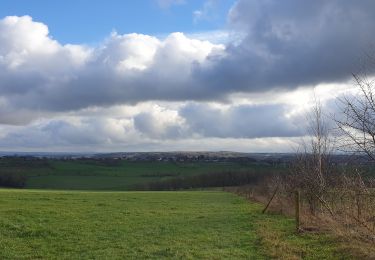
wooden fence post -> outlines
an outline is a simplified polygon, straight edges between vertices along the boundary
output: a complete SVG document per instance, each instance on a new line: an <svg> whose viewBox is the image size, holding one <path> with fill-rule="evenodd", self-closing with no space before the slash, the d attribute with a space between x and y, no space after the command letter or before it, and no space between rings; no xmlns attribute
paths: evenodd
<svg viewBox="0 0 375 260"><path fill-rule="evenodd" d="M297 190L295 192L295 211L296 227L296 231L299 232L300 230L300 192L301 191Z"/></svg>
<svg viewBox="0 0 375 260"><path fill-rule="evenodd" d="M262 214L264 214L270 205L275 196L276 195L279 188L280 184L278 184L271 197L265 208L262 210Z"/></svg>

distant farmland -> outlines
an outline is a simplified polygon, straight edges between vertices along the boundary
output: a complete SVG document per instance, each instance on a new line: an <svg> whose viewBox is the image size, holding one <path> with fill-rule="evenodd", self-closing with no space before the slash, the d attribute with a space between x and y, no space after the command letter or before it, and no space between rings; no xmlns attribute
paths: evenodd
<svg viewBox="0 0 375 260"><path fill-rule="evenodd" d="M111 162L100 162L91 160L83 161L74 161L52 160L24 162L5 160L0 160L0 174L4 172L12 174L20 175L25 177L25 188L46 189L92 190L130 190L137 186L147 183L182 177L204 174L231 172L245 172L251 170L255 170L261 173L269 172L276 169L270 166L248 162L165 162L149 161L131 162L127 161Z"/></svg>

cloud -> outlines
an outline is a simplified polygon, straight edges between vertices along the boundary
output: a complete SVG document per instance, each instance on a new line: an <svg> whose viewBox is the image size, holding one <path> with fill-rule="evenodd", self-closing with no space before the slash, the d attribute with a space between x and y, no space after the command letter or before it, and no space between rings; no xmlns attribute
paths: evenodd
<svg viewBox="0 0 375 260"><path fill-rule="evenodd" d="M241 39L236 38L225 46L206 41L189 38L182 33L173 33L163 39L141 34L132 34L120 35L115 32L96 47L88 47L84 45L62 45L50 36L46 25L32 20L30 16L18 17L12 16L0 20L0 96L7 111L25 110L43 113L70 111L96 106L112 106L118 104L134 104L138 102L154 100L175 101L225 101L229 95L236 93L259 93L277 88L292 89L300 86L347 80L356 68L356 59L361 56L361 51L365 44L375 40L375 35L368 33L368 28L375 27L375 17L370 11L375 4L371 1L362 1L358 4L351 1L315 1L311 3L302 3L296 0L276 1L245 1L239 0L229 13L229 26L236 32L232 35L242 35ZM2 123L12 123L8 119Z"/></svg>
<svg viewBox="0 0 375 260"><path fill-rule="evenodd" d="M148 100L181 100L198 96L198 86L194 86L193 67L204 63L209 55L223 51L225 46L188 38L183 33L172 33L163 40L150 36L138 34L119 35L114 33L95 49L79 45L62 45L48 36L48 28L43 24L35 22L28 16L22 17L7 17L0 21L0 56L0 95L12 108L46 111L66 111L75 110L92 106L111 106L116 104L131 103Z"/></svg>
<svg viewBox="0 0 375 260"><path fill-rule="evenodd" d="M165 9L167 9L174 5L182 5L186 3L186 1L184 0L157 0L158 5L162 8Z"/></svg>
<svg viewBox="0 0 375 260"><path fill-rule="evenodd" d="M11 148L17 147L30 148L56 147L65 148L63 147L96 146L108 146L129 141L134 134L132 127L132 123L128 120L122 120L110 118L81 118L77 117L63 118L65 117L48 120L40 120L26 127L19 127L6 134L0 141L0 146Z"/></svg>
<svg viewBox="0 0 375 260"><path fill-rule="evenodd" d="M290 116L286 114L291 109L283 104L274 105L226 104L228 105L189 102L175 106L168 103L158 105L152 102L129 106L122 106L107 108L96 108L46 117L25 125L0 127L0 147L10 149L19 147L39 149L46 147L58 147L60 151L73 147L80 150L88 148L102 149L108 147L127 148L129 145L143 147L153 143L177 143L183 140L197 140L216 139L246 139L298 137L304 134L301 124L296 122L301 121L301 112Z"/></svg>
<svg viewBox="0 0 375 260"><path fill-rule="evenodd" d="M190 104L181 109L180 116L184 118L191 131L205 137L232 138L249 138L276 137L292 137L304 135L303 128L303 124L297 124L300 118L298 115L293 118L287 116L288 107L284 105L233 105L228 108L216 108L208 105L200 104Z"/></svg>
<svg viewBox="0 0 375 260"><path fill-rule="evenodd" d="M209 30L211 31L206 31L191 33L187 34L187 37L190 38L203 41L208 41L214 44L224 44L224 45L234 41L234 39L241 37L239 36L241 35L236 35L225 30Z"/></svg>
<svg viewBox="0 0 375 260"><path fill-rule="evenodd" d="M194 11L193 14L193 19L194 23L197 23L203 20L209 20L207 21L213 20L217 18L216 13L217 4L217 0L206 0L201 8Z"/></svg>
<svg viewBox="0 0 375 260"><path fill-rule="evenodd" d="M150 112L142 112L138 114L133 117L134 127L136 130L140 132L143 137L155 139L172 139L188 137L187 127L183 119L178 115L178 111L169 109L163 108L159 106L153 106L153 110Z"/></svg>
<svg viewBox="0 0 375 260"><path fill-rule="evenodd" d="M346 82L357 68L357 62L367 45L374 42L375 36L369 32L375 27L374 2L369 0L359 2L343 0L303 2L296 0L275 1L239 0L228 13L228 26L211 37L225 44L218 44L207 41L207 36L188 35L178 32L172 33L163 38L140 34L121 34L113 33L96 46L87 46L83 44L62 44L49 35L48 26L27 16L20 17L12 16L0 19L0 147L63 147L73 147L133 149L139 147L154 149L159 145L171 148L183 147L184 139L187 147L200 147L218 142L217 148L240 145L243 140L257 141L257 147L266 147L271 141L280 140L280 145L303 135L303 127L299 127L301 120L300 102L294 102L300 97L290 92L302 87L325 86L334 94L338 82ZM176 1L160 1L167 7Z"/></svg>
<svg viewBox="0 0 375 260"><path fill-rule="evenodd" d="M370 44L375 42L375 35L368 32L375 26L375 16L372 11L375 7L375 2L370 0L360 1L311 1L307 2L295 0L277 1L245 0L239 0L231 10L229 14L229 24L232 29L243 33L244 37L239 43L226 45L226 58L214 59L211 67L206 68L197 67L197 74L201 81L220 91L259 92L277 88L285 88L290 89L305 85L313 85L326 82L346 81L358 67L358 60L363 56L363 52Z"/></svg>

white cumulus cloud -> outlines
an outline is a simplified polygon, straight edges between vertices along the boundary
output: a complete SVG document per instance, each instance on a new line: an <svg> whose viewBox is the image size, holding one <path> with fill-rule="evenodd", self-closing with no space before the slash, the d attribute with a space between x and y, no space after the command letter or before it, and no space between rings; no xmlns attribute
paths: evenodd
<svg viewBox="0 0 375 260"><path fill-rule="evenodd" d="M288 144L304 132L299 128L309 96L305 90L315 87L324 94L323 102L330 105L333 97L341 93L357 66L356 60L362 55L361 51L370 43L375 42L375 36L368 31L375 26L374 1L310 1L288 0L282 1L238 0L229 12L227 28L219 31L187 34L174 32L162 38L141 34L112 34L94 47L83 44L62 44L51 36L47 25L28 16L10 16L0 19L0 150L15 149L82 149L116 150L164 149L197 149L208 147L223 149L231 147L236 150L273 148ZM210 19L215 1L205 1L195 15L196 19ZM181 0L158 0L158 4L163 8L186 2Z"/></svg>

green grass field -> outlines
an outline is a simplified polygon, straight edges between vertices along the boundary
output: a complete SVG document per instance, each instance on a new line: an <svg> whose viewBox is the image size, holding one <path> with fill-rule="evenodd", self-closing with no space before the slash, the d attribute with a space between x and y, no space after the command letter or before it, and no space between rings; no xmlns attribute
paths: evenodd
<svg viewBox="0 0 375 260"><path fill-rule="evenodd" d="M195 175L205 173L210 173L230 171L246 171L250 169L261 171L266 171L273 167L248 163L224 162L202 162L184 163L151 161L147 162L136 162L122 161L112 165L101 164L94 161L50 161L38 164L33 162L23 165L18 161L5 161L0 161L0 171L19 173L27 176L26 184L25 188L40 189L87 190L128 190L138 184L182 176Z"/></svg>
<svg viewBox="0 0 375 260"><path fill-rule="evenodd" d="M262 215L260 205L250 203L233 194L216 191L196 192L85 192L20 190L2 189L0 193L0 259L57 259L142 259L146 258L157 259L265 259L275 255L287 259L341 259L345 257L337 253L337 244L327 236L310 234L300 235L295 234L293 220L277 215Z"/></svg>

